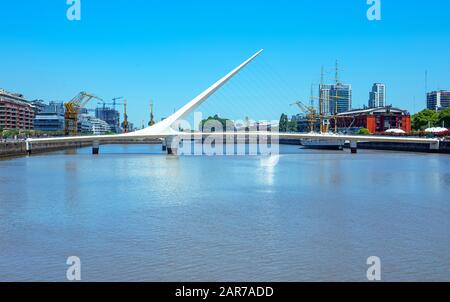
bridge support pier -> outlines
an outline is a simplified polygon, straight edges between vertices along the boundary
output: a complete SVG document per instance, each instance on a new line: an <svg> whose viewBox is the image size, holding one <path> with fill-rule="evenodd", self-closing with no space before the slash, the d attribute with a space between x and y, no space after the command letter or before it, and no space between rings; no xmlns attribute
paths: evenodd
<svg viewBox="0 0 450 302"><path fill-rule="evenodd" d="M164 142L166 147L166 148L168 156L169 155L177 155L180 141L178 137L176 136L171 136L164 139L163 147L164 149Z"/></svg>
<svg viewBox="0 0 450 302"><path fill-rule="evenodd" d="M350 149L352 154L357 154L357 141L350 141Z"/></svg>
<svg viewBox="0 0 450 302"><path fill-rule="evenodd" d="M432 151L437 152L440 150L440 144L438 140L437 142L433 143L430 144L430 150L434 150Z"/></svg>
<svg viewBox="0 0 450 302"><path fill-rule="evenodd" d="M100 145L99 141L94 141L92 147L92 154L94 155L98 155L99 153Z"/></svg>
<svg viewBox="0 0 450 302"><path fill-rule="evenodd" d="M28 155L31 155L32 153L32 145L27 139L26 144L26 151Z"/></svg>

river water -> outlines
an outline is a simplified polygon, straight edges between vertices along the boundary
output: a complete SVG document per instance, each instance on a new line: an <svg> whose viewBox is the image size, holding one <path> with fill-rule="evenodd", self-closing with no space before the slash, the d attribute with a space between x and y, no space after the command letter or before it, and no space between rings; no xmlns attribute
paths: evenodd
<svg viewBox="0 0 450 302"><path fill-rule="evenodd" d="M281 146L279 159L254 156L191 156L169 157L163 155L158 145L102 145L100 157L93 157L89 148L0 161L0 281L66 281L67 257L76 256L81 259L81 275L83 281L366 281L367 257L374 256L380 257L382 281L450 281L450 157L446 155L420 154L372 151L360 151L356 156L345 152L302 150L295 146Z"/></svg>

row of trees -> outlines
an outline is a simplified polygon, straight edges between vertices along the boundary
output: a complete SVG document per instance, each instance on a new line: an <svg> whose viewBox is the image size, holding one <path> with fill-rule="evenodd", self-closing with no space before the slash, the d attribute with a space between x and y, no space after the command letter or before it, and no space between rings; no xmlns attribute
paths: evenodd
<svg viewBox="0 0 450 302"><path fill-rule="evenodd" d="M296 121L290 121L287 115L283 113L280 118L279 125L279 132L297 132L298 130L298 125Z"/></svg>
<svg viewBox="0 0 450 302"><path fill-rule="evenodd" d="M12 138L16 137L20 138L33 137L54 136L64 136L64 131L57 131L49 132L33 130L18 130L14 129L8 130L4 130L0 128L0 138Z"/></svg>
<svg viewBox="0 0 450 302"><path fill-rule="evenodd" d="M201 121L201 129L207 128L211 128L210 129L206 129L213 132L218 130L220 129L215 129L217 124L217 127L222 127L221 131L234 131L235 127L234 123L232 120L219 117L217 114L213 116L209 116L208 118Z"/></svg>
<svg viewBox="0 0 450 302"><path fill-rule="evenodd" d="M450 127L450 108L441 111L437 111L426 109L419 112L412 117L412 125L413 129L418 130L423 130L429 127Z"/></svg>

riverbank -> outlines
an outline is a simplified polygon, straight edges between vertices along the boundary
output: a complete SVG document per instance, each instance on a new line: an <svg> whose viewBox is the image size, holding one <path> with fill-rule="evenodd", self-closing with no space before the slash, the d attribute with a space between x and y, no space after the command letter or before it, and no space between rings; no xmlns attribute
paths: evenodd
<svg viewBox="0 0 450 302"><path fill-rule="evenodd" d="M431 149L429 145L424 144L406 143L378 142L362 142L358 143L358 148L361 149L387 151L413 152L450 154L450 141L442 141L439 145L439 149ZM63 150L74 149L88 147L93 144L89 142L63 142L59 143L33 143L33 154L37 154ZM23 156L27 155L26 145L25 141L13 141L11 142L0 142L0 158ZM161 144L160 140L151 139L145 140L135 140L126 139L118 141L116 140L102 142L102 145L116 144ZM301 140L288 140L282 139L279 144L288 145L297 145L301 146ZM349 144L347 144L343 147L350 148Z"/></svg>
<svg viewBox="0 0 450 302"><path fill-rule="evenodd" d="M33 143L33 154L37 154L64 150L75 149L87 147L92 146L92 143L88 142L62 142L58 143ZM16 157L21 156L27 156L26 141L11 141L9 142L0 142L0 158ZM102 142L102 145L115 144L161 144L160 140L128 140L120 140L108 141Z"/></svg>
<svg viewBox="0 0 450 302"><path fill-rule="evenodd" d="M440 141L438 149L431 149L429 145L425 144L411 143L383 142L358 142L357 147L359 149L369 150L390 151L408 152L431 153L435 153L450 154L450 141ZM289 145L296 145L301 146L301 140L280 140L280 144ZM350 148L350 144L346 143L343 147L348 149Z"/></svg>

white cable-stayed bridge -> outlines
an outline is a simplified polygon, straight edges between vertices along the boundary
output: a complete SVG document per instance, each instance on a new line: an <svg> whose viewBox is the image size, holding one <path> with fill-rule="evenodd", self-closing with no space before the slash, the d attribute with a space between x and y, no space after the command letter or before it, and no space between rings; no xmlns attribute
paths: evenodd
<svg viewBox="0 0 450 302"><path fill-rule="evenodd" d="M189 133L180 131L174 127L176 125L194 111L209 98L261 54L264 50L260 50L222 78L189 102L180 109L164 120L146 128L135 132L113 135L85 136L56 137L52 138L31 138L27 139L26 144L27 152L31 155L33 148L33 144L46 143L46 144L72 142L91 142L97 154L99 146L102 142L122 141L141 139L161 139L167 147L168 154L176 154L180 141L188 139L221 138L235 134L232 132L213 132L205 133L199 132ZM351 143L352 148L356 148L358 142L384 142L407 143L428 144L431 149L439 149L439 139L411 137L366 136L310 133L281 133L273 131L246 131L248 132L238 134L251 138L257 139L262 138L268 140L275 141L280 139L295 140L307 139L329 141L347 141Z"/></svg>

